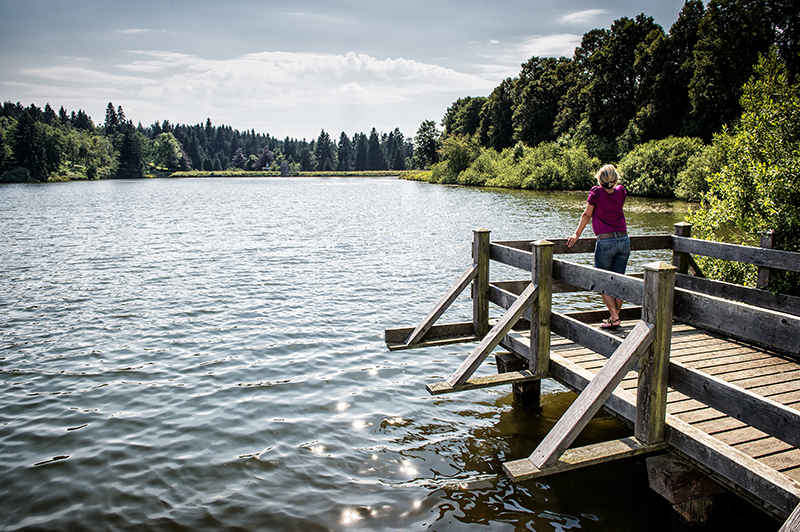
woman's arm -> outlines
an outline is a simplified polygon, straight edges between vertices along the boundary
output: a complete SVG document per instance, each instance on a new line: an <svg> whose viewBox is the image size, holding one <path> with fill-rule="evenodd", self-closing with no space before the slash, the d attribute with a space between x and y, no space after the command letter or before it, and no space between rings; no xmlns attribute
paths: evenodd
<svg viewBox="0 0 800 532"><path fill-rule="evenodd" d="M567 238L567 247L571 247L579 239L582 232L591 219L594 209L594 205L587 204L586 208L581 216L578 227L573 235Z"/></svg>

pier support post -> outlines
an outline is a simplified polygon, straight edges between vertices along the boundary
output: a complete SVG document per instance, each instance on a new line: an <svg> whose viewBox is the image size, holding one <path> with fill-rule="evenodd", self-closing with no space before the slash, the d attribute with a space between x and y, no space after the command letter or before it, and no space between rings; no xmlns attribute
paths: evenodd
<svg viewBox="0 0 800 532"><path fill-rule="evenodd" d="M646 459L649 486L668 501L679 518L687 524L703 524L708 520L714 507L715 495L722 493L726 490L686 462L669 453L651 457Z"/></svg>
<svg viewBox="0 0 800 532"><path fill-rule="evenodd" d="M776 234L774 230L766 230L760 233L760 248L773 249L776 243ZM760 289L766 290L769 284L771 273L770 268L758 266L758 274L756 287Z"/></svg>
<svg viewBox="0 0 800 532"><path fill-rule="evenodd" d="M490 237L490 231L485 229L473 230L473 240L472 259L477 269L477 273L472 286L473 308L473 326L475 337L482 338L489 332L489 265L490 257L489 253Z"/></svg>
<svg viewBox="0 0 800 532"><path fill-rule="evenodd" d="M654 444L664 441L666 413L667 385L673 313L674 287L676 268L662 261L645 265L644 270L644 282L642 320L654 325L654 338L651 345L639 360L639 371L636 414L634 433L636 438L646 444Z"/></svg>
<svg viewBox="0 0 800 532"><path fill-rule="evenodd" d="M516 384L512 384L513 402L523 407L535 407L540 405L541 380L535 380ZM527 363L522 359L509 353L501 353L495 356L498 373L505 373L529 369Z"/></svg>
<svg viewBox="0 0 800 532"><path fill-rule="evenodd" d="M536 374L549 372L550 362L551 312L553 277L553 262L554 244L546 240L539 240L532 243L532 283L539 287L538 296L530 310L531 317L530 324L530 364L529 369Z"/></svg>
<svg viewBox="0 0 800 532"><path fill-rule="evenodd" d="M687 253L673 252L672 264L677 268L678 273L687 274L689 269L689 256ZM689 238L691 237L692 224L685 222L679 222L674 224L674 235Z"/></svg>

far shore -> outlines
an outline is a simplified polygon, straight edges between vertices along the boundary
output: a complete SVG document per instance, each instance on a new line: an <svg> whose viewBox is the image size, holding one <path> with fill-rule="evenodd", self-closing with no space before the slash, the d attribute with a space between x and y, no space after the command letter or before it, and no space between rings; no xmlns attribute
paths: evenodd
<svg viewBox="0 0 800 532"><path fill-rule="evenodd" d="M283 174L279 171L249 171L238 170L234 171L190 171L174 172L167 176L173 178L208 177L397 177L403 175L417 173L413 171L384 170L380 171L305 171Z"/></svg>

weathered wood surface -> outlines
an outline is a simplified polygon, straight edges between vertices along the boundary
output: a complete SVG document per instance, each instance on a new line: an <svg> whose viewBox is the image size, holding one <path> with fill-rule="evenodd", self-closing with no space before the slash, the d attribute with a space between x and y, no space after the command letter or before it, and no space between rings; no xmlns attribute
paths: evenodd
<svg viewBox="0 0 800 532"><path fill-rule="evenodd" d="M553 263L553 275L555 280L569 282L582 288L615 297L638 306L642 305L643 280L603 270L596 269L592 267L556 259Z"/></svg>
<svg viewBox="0 0 800 532"><path fill-rule="evenodd" d="M675 318L690 324L721 333L769 348L776 349L800 357L800 317L765 309L761 309L741 303L677 288L674 295L675 305Z"/></svg>
<svg viewBox="0 0 800 532"><path fill-rule="evenodd" d="M669 452L658 456L647 457L646 462L649 484L652 489L661 495L672 504L680 504L696 498L707 497L721 493L725 490L687 462L676 457Z"/></svg>
<svg viewBox="0 0 800 532"><path fill-rule="evenodd" d="M656 452L666 449L668 445L664 443L653 445L645 445L632 436L572 449L567 449L554 465L543 469L538 469L529 458L503 463L503 470L515 481L519 481L546 476L620 459Z"/></svg>
<svg viewBox="0 0 800 532"><path fill-rule="evenodd" d="M408 346L412 346L420 341L437 320L439 319L455 300L469 284L477 276L478 270L477 266L472 266L463 273L461 277L440 300L409 336L405 343Z"/></svg>
<svg viewBox="0 0 800 532"><path fill-rule="evenodd" d="M800 531L800 503L795 509L790 516L782 526L779 532L796 532Z"/></svg>
<svg viewBox="0 0 800 532"><path fill-rule="evenodd" d="M607 362L545 437L528 459L539 469L554 465L564 451L574 440L613 392L625 375L638 361L640 356L651 344L654 336L653 325L641 320Z"/></svg>
<svg viewBox="0 0 800 532"><path fill-rule="evenodd" d="M721 298L729 299L789 314L800 315L800 298L781 294L773 294L767 291L724 282L711 280L694 276L679 274L676 278L676 287Z"/></svg>
<svg viewBox="0 0 800 532"><path fill-rule="evenodd" d="M474 266L477 270L473 283L472 295L473 299L473 318L474 334L481 339L489 330L489 306L488 295L490 272L489 273L490 261L489 251L490 241L490 231L483 229L473 231L473 245L472 254Z"/></svg>
<svg viewBox="0 0 800 532"><path fill-rule="evenodd" d="M800 364L749 344L727 338L680 323L674 323L671 348L671 374L667 402L665 440L687 457L702 465L703 470L731 489L738 490L751 501L785 519L800 501L800 449L769 434L764 430L772 431L791 441L797 441L797 416L800 409ZM561 337L553 335L550 372L559 381L577 391L583 390L607 361L605 356L592 352ZM638 378L636 372L630 372L603 405L606 409L632 425L635 418ZM525 334L513 330L504 339L501 345L517 353L526 353L528 348ZM730 415L676 390L674 384L689 393L697 392L700 398L730 411ZM631 330L632 322L626 322L614 334L622 337ZM746 390L744 403L738 407L739 387ZM735 393L738 399L732 402L729 396ZM554 316L554 333L558 321ZM758 396L768 398L764 402Z"/></svg>
<svg viewBox="0 0 800 532"><path fill-rule="evenodd" d="M529 310L530 318L530 327L531 349L529 369L535 373L546 373L549 368L549 360L551 333L552 295L553 278L552 274L553 258L553 244L545 240L539 240L532 243L532 277L531 282L538 287L537 296Z"/></svg>
<svg viewBox="0 0 800 532"><path fill-rule="evenodd" d="M677 236L672 235L672 249L677 252L706 256L726 260L754 264L758 266L789 271L800 272L800 260L798 260L798 253L755 247L730 244Z"/></svg>
<svg viewBox="0 0 800 532"><path fill-rule="evenodd" d="M536 285L531 284L523 292L512 306L483 338L457 370L446 382L452 386L462 386L482 362L501 341L503 337L509 332L532 302L538 296L538 289Z"/></svg>
<svg viewBox="0 0 800 532"><path fill-rule="evenodd" d="M642 356L638 368L638 385L637 410L634 431L636 438L647 444L661 443L664 438L667 395L667 385L671 339L674 282L676 268L661 261L645 265L642 311L642 321L654 324L652 344Z"/></svg>
<svg viewBox="0 0 800 532"><path fill-rule="evenodd" d="M384 330L384 336L385 342L390 350L397 350L439 345L477 341L478 339L474 334L473 322L466 322L462 323L446 324L433 325L424 336L422 340L411 346L406 344L406 340L415 328L408 327L404 328L388 329Z"/></svg>
<svg viewBox="0 0 800 532"><path fill-rule="evenodd" d="M632 251L642 250L671 249L671 235L633 235L629 237L631 244ZM547 239L554 244L554 254L593 253L597 238L582 238L569 249L566 245L567 239L551 239ZM524 251L530 251L533 240L520 240L516 241L497 241L492 243L505 247L513 248Z"/></svg>
<svg viewBox="0 0 800 532"><path fill-rule="evenodd" d="M457 386L453 386L444 381L426 385L426 388L431 395L437 395L467 390L491 387L510 384L517 384L539 380L548 376L548 374L536 374L528 370L521 370L519 371L511 371L503 373L470 377L463 385Z"/></svg>

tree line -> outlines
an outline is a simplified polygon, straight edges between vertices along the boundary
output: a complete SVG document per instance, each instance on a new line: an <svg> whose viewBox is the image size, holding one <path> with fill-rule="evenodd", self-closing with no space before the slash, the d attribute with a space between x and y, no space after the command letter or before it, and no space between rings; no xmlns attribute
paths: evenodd
<svg viewBox="0 0 800 532"><path fill-rule="evenodd" d="M715 134L739 120L743 110L740 99L759 59L773 50L786 69L789 81L797 80L800 69L800 4L787 0L711 0L706 8L701 0L687 0L668 33L645 14L614 21L610 28L587 31L571 58L533 57L521 66L519 76L503 80L487 97L462 97L451 104L441 121L442 132L428 119L418 129L420 157L433 170L432 181L525 188L587 188L592 184L585 171L601 162L616 162L627 168L633 194L698 199L705 185L694 173L680 180L677 175L693 163L697 170L714 162L714 153L707 150Z"/></svg>
<svg viewBox="0 0 800 532"><path fill-rule="evenodd" d="M415 164L414 143L397 128L387 134L373 128L369 134L355 133L350 137L343 131L336 141L324 130L310 141L286 137L282 140L253 130L241 132L229 126L214 126L210 119L195 125L172 124L167 120L144 127L127 118L122 107L109 102L103 124L97 126L84 110L69 112L62 106L57 113L48 102L43 109L31 104L27 107L6 101L0 111L0 181L8 182L142 177L150 172L170 172L190 170L218 171L231 170L260 171L277 168L285 162L290 171L329 171L406 170Z"/></svg>

